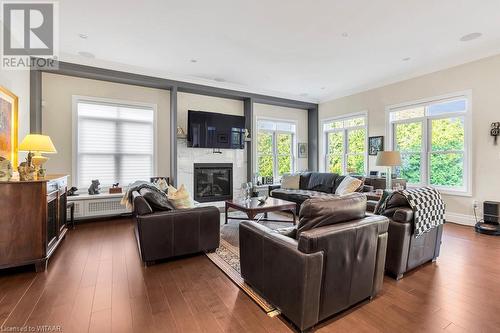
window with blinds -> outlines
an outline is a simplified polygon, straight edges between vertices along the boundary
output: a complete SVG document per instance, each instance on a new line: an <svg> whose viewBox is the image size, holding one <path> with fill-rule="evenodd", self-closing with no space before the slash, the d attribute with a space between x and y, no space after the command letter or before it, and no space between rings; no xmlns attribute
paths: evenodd
<svg viewBox="0 0 500 333"><path fill-rule="evenodd" d="M76 152L75 157L76 161L75 179L78 187L88 187L93 179L99 179L101 186L106 187L119 182L123 187L137 180L148 180L154 174L154 109L150 106L129 105L87 100L76 100L76 140L75 144Z"/></svg>

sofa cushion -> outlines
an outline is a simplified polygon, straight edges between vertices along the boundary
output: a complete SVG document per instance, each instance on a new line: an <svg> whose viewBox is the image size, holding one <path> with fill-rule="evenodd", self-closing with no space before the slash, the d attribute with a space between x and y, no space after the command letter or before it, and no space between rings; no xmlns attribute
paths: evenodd
<svg viewBox="0 0 500 333"><path fill-rule="evenodd" d="M286 174L282 176L281 183L281 187L284 189L297 189L298 191L300 184L300 174Z"/></svg>
<svg viewBox="0 0 500 333"><path fill-rule="evenodd" d="M272 191L271 193L272 197L280 199L292 201L296 202L296 200L300 200L302 202L310 198L315 197L327 197L329 198L337 196L335 194L316 191L308 190L299 190L287 189L279 188Z"/></svg>
<svg viewBox="0 0 500 333"><path fill-rule="evenodd" d="M362 181L356 178L349 176L345 176L341 183L338 186L335 190L335 194L339 195L343 195L351 193L354 193L363 183Z"/></svg>
<svg viewBox="0 0 500 333"><path fill-rule="evenodd" d="M310 172L304 172L300 174L300 178L299 187L301 190L307 190L311 174L313 174Z"/></svg>
<svg viewBox="0 0 500 333"><path fill-rule="evenodd" d="M140 194L154 211L166 211L173 210L174 206L170 203L165 193L159 190L155 191L149 188L143 188L139 190Z"/></svg>
<svg viewBox="0 0 500 333"><path fill-rule="evenodd" d="M339 175L332 173L323 173L315 172L311 173L308 185L307 190L320 191L318 192L333 193L334 189L335 180Z"/></svg>
<svg viewBox="0 0 500 333"><path fill-rule="evenodd" d="M297 227L297 239L303 231L348 221L365 218L366 212L366 204L367 200L365 195L358 193L354 193L349 195L334 197L314 197L305 201L301 207L299 215L299 223Z"/></svg>

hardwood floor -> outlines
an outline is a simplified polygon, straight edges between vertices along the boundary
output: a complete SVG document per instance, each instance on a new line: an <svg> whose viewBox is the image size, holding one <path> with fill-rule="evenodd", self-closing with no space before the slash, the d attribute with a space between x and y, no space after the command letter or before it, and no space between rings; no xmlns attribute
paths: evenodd
<svg viewBox="0 0 500 333"><path fill-rule="evenodd" d="M280 319L268 317L215 266L203 255L180 259L145 268L140 261L130 218L81 225L71 231L51 261L46 272L37 274L28 270L13 270L0 272L0 323L4 330L22 326L55 325L65 332L148 332L154 331L175 332L291 332L290 326ZM425 265L398 282L386 276L382 293L375 299L319 325L316 332L500 332L500 238L475 234L470 227L446 224L441 255L437 263Z"/></svg>

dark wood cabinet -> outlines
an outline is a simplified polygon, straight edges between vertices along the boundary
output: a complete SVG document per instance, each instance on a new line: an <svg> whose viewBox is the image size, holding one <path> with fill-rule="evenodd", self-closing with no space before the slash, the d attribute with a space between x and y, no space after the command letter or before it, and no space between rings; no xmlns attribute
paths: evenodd
<svg viewBox="0 0 500 333"><path fill-rule="evenodd" d="M0 182L0 269L16 266L34 264L37 271L44 271L48 260L65 236L67 230L66 225L67 176L54 175L35 181L16 181Z"/></svg>

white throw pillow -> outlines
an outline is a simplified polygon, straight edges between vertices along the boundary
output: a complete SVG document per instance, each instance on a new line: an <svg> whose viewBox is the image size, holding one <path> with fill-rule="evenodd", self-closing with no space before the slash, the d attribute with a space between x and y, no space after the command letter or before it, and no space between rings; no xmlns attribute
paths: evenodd
<svg viewBox="0 0 500 333"><path fill-rule="evenodd" d="M286 174L282 176L281 183L281 188L286 189L299 189L300 187L300 174L294 174L296 175L290 174Z"/></svg>
<svg viewBox="0 0 500 333"><path fill-rule="evenodd" d="M355 192L362 184L362 181L356 178L349 176L345 176L345 177L336 189L335 194L339 195L343 195Z"/></svg>
<svg viewBox="0 0 500 333"><path fill-rule="evenodd" d="M176 209L181 209L192 208L194 207L194 203L189 193L182 184L179 189L174 188L173 186L169 185L168 188L168 199Z"/></svg>

